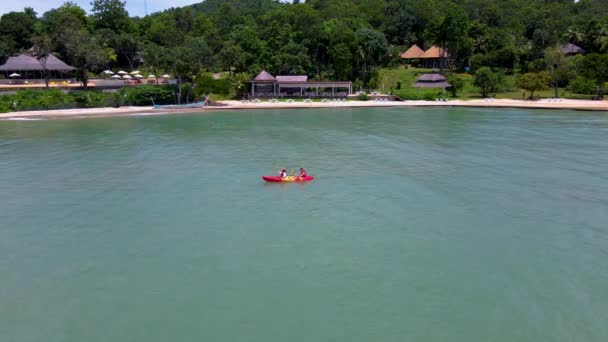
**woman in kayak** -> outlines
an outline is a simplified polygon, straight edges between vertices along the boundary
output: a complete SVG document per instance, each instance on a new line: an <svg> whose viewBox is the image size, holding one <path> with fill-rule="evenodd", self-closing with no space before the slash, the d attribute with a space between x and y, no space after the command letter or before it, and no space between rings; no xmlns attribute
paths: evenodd
<svg viewBox="0 0 608 342"><path fill-rule="evenodd" d="M280 172L280 177L282 178L286 178L287 176L286 169L282 169Z"/></svg>
<svg viewBox="0 0 608 342"><path fill-rule="evenodd" d="M300 168L300 172L299 177L303 178L308 176L307 175L305 168L304 170L304 168Z"/></svg>

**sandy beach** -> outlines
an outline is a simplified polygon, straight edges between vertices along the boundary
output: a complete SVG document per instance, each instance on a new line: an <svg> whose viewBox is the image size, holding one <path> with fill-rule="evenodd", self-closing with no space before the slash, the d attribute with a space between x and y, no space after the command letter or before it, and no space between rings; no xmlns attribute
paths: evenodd
<svg viewBox="0 0 608 342"><path fill-rule="evenodd" d="M129 115L132 114L153 112L154 110L149 107L122 107L118 108L108 107L103 108L81 108L73 109L51 110L27 111L16 112L0 113L0 120L17 119L29 120L38 119L67 118L71 117L75 118L80 117L107 116Z"/></svg>
<svg viewBox="0 0 608 342"><path fill-rule="evenodd" d="M598 101L565 99L561 101L537 100L532 101L527 100L497 99L495 100L454 100L447 102L425 101L389 101L385 102L367 101L327 102L303 102L299 101L289 102L259 102L255 103L238 101L220 101L211 106L203 108L163 109L155 109L148 107L88 108L57 110L12 112L0 114L0 120L27 120L61 118L74 118L108 116L143 115L158 115L207 111L262 109L278 109L333 108L346 107L350 108L365 107L399 107L422 106L453 107L502 108L556 109L562 109L596 111L608 111L608 101Z"/></svg>

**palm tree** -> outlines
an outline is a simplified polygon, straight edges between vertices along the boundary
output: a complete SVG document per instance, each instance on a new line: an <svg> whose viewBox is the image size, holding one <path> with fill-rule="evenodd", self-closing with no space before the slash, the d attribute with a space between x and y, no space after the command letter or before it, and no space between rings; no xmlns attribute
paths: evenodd
<svg viewBox="0 0 608 342"><path fill-rule="evenodd" d="M247 83L251 80L251 76L247 73L243 72L241 73L236 73L230 77L230 82L235 93L238 97L243 98L244 95L247 91Z"/></svg>
<svg viewBox="0 0 608 342"><path fill-rule="evenodd" d="M564 33L562 37L569 43L578 44L583 41L584 37L584 34L574 29L570 28Z"/></svg>
<svg viewBox="0 0 608 342"><path fill-rule="evenodd" d="M597 45L600 46L600 50L601 52L606 51L608 51L608 29L607 27L603 27L600 31L597 39L596 40Z"/></svg>

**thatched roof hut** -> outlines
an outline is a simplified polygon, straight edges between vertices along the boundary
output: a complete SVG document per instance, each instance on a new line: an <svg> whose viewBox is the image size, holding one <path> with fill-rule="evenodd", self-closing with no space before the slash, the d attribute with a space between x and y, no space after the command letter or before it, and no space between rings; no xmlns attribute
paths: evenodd
<svg viewBox="0 0 608 342"><path fill-rule="evenodd" d="M416 82L413 87L420 88L440 88L444 89L452 86L446 82L446 78L443 75L435 73L429 74L424 74L417 78Z"/></svg>
<svg viewBox="0 0 608 342"><path fill-rule="evenodd" d="M562 53L569 55L582 54L586 52L585 50L580 47L576 45L571 43L569 43L561 45L560 49Z"/></svg>

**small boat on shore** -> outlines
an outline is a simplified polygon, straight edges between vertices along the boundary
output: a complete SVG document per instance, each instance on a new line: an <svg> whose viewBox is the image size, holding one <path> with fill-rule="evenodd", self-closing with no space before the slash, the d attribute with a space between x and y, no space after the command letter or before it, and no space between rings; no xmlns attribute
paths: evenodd
<svg viewBox="0 0 608 342"><path fill-rule="evenodd" d="M314 180L314 177L312 176L301 177L297 176L288 176L283 178L279 176L262 176L263 180L267 181L268 182L305 182Z"/></svg>
<svg viewBox="0 0 608 342"><path fill-rule="evenodd" d="M199 102L187 104L177 105L154 105L153 108L156 109L174 109L195 108L202 108L206 106L207 102L208 101L202 101L204 102Z"/></svg>
<svg viewBox="0 0 608 342"><path fill-rule="evenodd" d="M158 105L153 102L155 101L152 101L154 110L155 109L177 109L198 108L202 108L208 106L209 102L209 100L207 96L204 101L186 104L172 105Z"/></svg>

